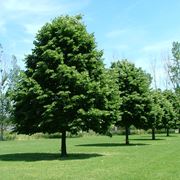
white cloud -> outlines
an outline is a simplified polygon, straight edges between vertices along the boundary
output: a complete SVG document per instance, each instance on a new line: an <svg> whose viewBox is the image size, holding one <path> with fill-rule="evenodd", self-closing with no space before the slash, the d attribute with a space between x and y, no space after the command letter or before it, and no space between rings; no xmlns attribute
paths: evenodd
<svg viewBox="0 0 180 180"><path fill-rule="evenodd" d="M165 50L167 50L171 47L172 41L173 40L164 40L166 41L157 42L153 44L148 45L142 48L142 52L145 53L151 54L155 53L159 53Z"/></svg>
<svg viewBox="0 0 180 180"><path fill-rule="evenodd" d="M13 12L17 12L22 13L20 12L40 14L41 13L46 13L58 10L65 10L63 9L67 8L65 4L58 4L52 3L57 1L41 0L32 0L28 1L22 0L5 0L2 2L2 6L6 11Z"/></svg>
<svg viewBox="0 0 180 180"><path fill-rule="evenodd" d="M108 39L113 41L113 43L116 42L124 44L129 44L131 46L135 45L136 46L142 45L146 40L148 35L148 30L145 28L134 26L128 27L123 28L125 29L115 29L108 32L105 35Z"/></svg>
<svg viewBox="0 0 180 180"><path fill-rule="evenodd" d="M22 25L26 24L25 27L27 30L27 32L31 32L33 31L30 25L32 26L36 25L41 26L38 24L43 24L57 16L59 16L63 14L72 13L78 11L89 4L91 0L86 0L82 2L81 0L74 1L74 2L71 1L59 0L11 0L1 0L0 3L0 9L1 9L0 13L0 17L6 22L12 21L17 24Z"/></svg>
<svg viewBox="0 0 180 180"><path fill-rule="evenodd" d="M29 34L30 34L34 36L43 25L44 24L40 25L42 24L26 24L24 25L25 31Z"/></svg>
<svg viewBox="0 0 180 180"><path fill-rule="evenodd" d="M27 14L29 13L33 14L52 13L56 13L57 11L62 14L73 10L74 9L78 9L89 4L90 0L86 0L82 2L83 1L78 0L74 2L70 2L61 0L60 1L56 0L18 0L2 0L1 3L1 9L3 9L9 12L16 12L21 13L23 12ZM18 14L14 14L15 16Z"/></svg>
<svg viewBox="0 0 180 180"><path fill-rule="evenodd" d="M1 42L7 50L8 53L16 55L18 59L23 59L25 53L27 55L33 46L34 37L37 32L41 27L42 25L58 16L65 14L74 14L90 4L92 0L78 0L74 1L70 0L0 0L0 28Z"/></svg>
<svg viewBox="0 0 180 180"><path fill-rule="evenodd" d="M41 26L46 22L53 19L55 17L59 16L63 14L72 13L78 11L89 4L91 0L84 0L83 2L80 0L75 1L63 0L11 0L1 0L0 3L0 16L3 21L0 21L0 25L1 31L6 29L6 24L13 22L13 24L17 24L19 27L24 28L27 33L30 34L34 35Z"/></svg>
<svg viewBox="0 0 180 180"><path fill-rule="evenodd" d="M29 1L19 0L5 0L2 2L2 6L8 11L23 11L30 12L28 11L34 12L38 10L39 6L39 4L33 0ZM47 4L45 7L42 3L40 10L39 8L39 11L46 11L48 10L47 8ZM46 4L46 1L45 2Z"/></svg>

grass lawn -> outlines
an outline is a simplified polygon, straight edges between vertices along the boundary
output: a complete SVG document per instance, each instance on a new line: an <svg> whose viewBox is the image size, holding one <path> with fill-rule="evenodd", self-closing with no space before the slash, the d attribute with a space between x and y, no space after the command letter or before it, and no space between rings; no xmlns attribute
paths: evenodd
<svg viewBox="0 0 180 180"><path fill-rule="evenodd" d="M111 138L104 136L91 136L79 138L67 138L67 148L69 155L67 158L59 158L59 149L60 140L56 139L21 140L0 142L0 180L10 180L33 179L37 180L39 179L44 180L48 179L69 180L94 180L92 179L101 180L148 180L180 180L180 134L175 134L167 138L165 135L158 135L156 141L150 140L151 136L149 135L131 135L130 138L131 145L127 146L124 145L124 136L114 136Z"/></svg>

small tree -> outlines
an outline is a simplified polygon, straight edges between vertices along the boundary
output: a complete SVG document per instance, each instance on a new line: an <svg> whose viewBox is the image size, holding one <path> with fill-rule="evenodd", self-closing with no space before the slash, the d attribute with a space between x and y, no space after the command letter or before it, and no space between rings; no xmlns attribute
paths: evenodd
<svg viewBox="0 0 180 180"><path fill-rule="evenodd" d="M115 117L116 104L119 103L117 94L113 82L105 71L102 59L102 51L97 50L94 35L87 32L85 26L81 21L81 16L63 16L54 19L51 23L45 24L36 36L36 40L34 42L35 48L33 49L31 54L26 57L26 70L18 84L14 96L14 111L16 127L16 131L20 133L31 134L37 132L46 132L50 133L59 132L62 134L61 141L61 156L67 156L66 145L66 132L77 133L80 129L85 130L91 129L99 133L105 133Z"/></svg>
<svg viewBox="0 0 180 180"><path fill-rule="evenodd" d="M1 45L0 46L0 52L1 50L0 55L0 140L3 140L4 138L4 130L7 123L8 116L9 110L9 100L7 96L7 95L6 91L7 93L8 79L8 75L7 70L4 63L3 58L3 49Z"/></svg>
<svg viewBox="0 0 180 180"><path fill-rule="evenodd" d="M180 105L180 99L178 95L176 94L178 93L176 93L171 90L165 90L163 93L163 94L165 97L171 104L170 107L171 105L173 109L173 113L174 115L171 120L172 128L179 128L180 130L180 107L179 109Z"/></svg>
<svg viewBox="0 0 180 180"><path fill-rule="evenodd" d="M146 73L140 68L136 68L134 64L127 61L128 60L122 60L124 61L119 61L112 64L112 68L115 70L118 75L117 83L119 87L120 96L122 100L122 103L120 107L119 105L119 110L122 114L121 113L122 118L116 122L116 125L124 126L125 128L126 140L126 144L129 144L129 128L132 124L133 125L138 128L143 128L147 119L147 112L149 112L150 108L150 103L151 99L149 97L149 89L151 80L150 75Z"/></svg>
<svg viewBox="0 0 180 180"><path fill-rule="evenodd" d="M7 125L10 123L11 115L11 108L12 106L9 92L12 87L14 86L15 78L16 73L19 69L20 68L16 68L16 72L15 73L15 66L18 67L16 63L16 59L14 55L12 58L12 63L8 62L7 62L3 59L5 58L3 55L3 49L1 45L0 46L1 51L0 54L0 140L3 140L4 138L4 130L5 130Z"/></svg>
<svg viewBox="0 0 180 180"><path fill-rule="evenodd" d="M155 140L156 139L155 132L158 127L159 129L161 125L162 128L162 125L160 124L162 124L163 110L161 106L163 102L162 101L162 95L160 91L161 90L155 90L151 91L151 111L149 113L148 119L147 128L150 128L152 131L152 140Z"/></svg>
<svg viewBox="0 0 180 180"><path fill-rule="evenodd" d="M162 91L160 90L155 90L151 92L152 100L152 107L151 109L148 123L150 128L152 129L152 139L155 140L155 129L165 128L167 133L167 136L169 136L169 129L175 127L175 112L171 103L166 97Z"/></svg>
<svg viewBox="0 0 180 180"><path fill-rule="evenodd" d="M5 91L7 80L7 74L5 72L1 71L0 89L0 140L3 140L4 138L4 130L6 126L8 121L7 122L9 115L9 109L10 101L8 97L6 92Z"/></svg>
<svg viewBox="0 0 180 180"><path fill-rule="evenodd" d="M169 137L169 130L170 128L174 128L175 126L175 117L176 119L175 115L176 115L172 105L165 97L164 100L164 101L162 105L163 111L164 112L163 115L162 122L163 126L166 130L167 137L168 135Z"/></svg>

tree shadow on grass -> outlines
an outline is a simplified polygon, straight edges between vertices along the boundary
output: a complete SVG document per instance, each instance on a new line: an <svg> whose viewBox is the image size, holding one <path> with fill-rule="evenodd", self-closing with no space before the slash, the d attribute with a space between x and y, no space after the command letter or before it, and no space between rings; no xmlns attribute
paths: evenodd
<svg viewBox="0 0 180 180"><path fill-rule="evenodd" d="M174 135L170 134L169 136L164 136L167 137L178 137L178 135Z"/></svg>
<svg viewBox="0 0 180 180"><path fill-rule="evenodd" d="M0 161L24 161L28 162L39 161L43 161L60 160L79 160L88 159L90 158L103 156L103 155L95 153L88 154L86 153L76 153L68 154L68 156L66 157L62 157L61 158L60 153L17 153L13 154L6 154L0 155Z"/></svg>
<svg viewBox="0 0 180 180"><path fill-rule="evenodd" d="M79 146L92 147L90 146L94 147L92 146L97 147L120 147L135 146L139 146L150 145L148 144L140 143L136 143L127 145L123 143L98 143L94 144L80 144L75 146Z"/></svg>
<svg viewBox="0 0 180 180"><path fill-rule="evenodd" d="M137 141L135 140L140 141L153 141L160 140L164 140L166 139L157 138L154 140L150 139L152 138L147 139L141 138L134 138L136 139L130 139L133 140Z"/></svg>
<svg viewBox="0 0 180 180"><path fill-rule="evenodd" d="M156 134L156 137L157 139L166 140L161 138L165 138L168 137L165 133L163 134ZM148 137L148 135L142 135L140 136L144 138L141 139L146 138L144 139L148 138L146 139L150 138L151 140L151 133ZM171 134L170 132L169 137L178 137L178 135L176 134Z"/></svg>
<svg viewBox="0 0 180 180"><path fill-rule="evenodd" d="M166 137L168 138L169 137L178 137L178 135L171 134L170 133L168 137L166 134L163 135L165 136L158 136L161 137L167 138Z"/></svg>

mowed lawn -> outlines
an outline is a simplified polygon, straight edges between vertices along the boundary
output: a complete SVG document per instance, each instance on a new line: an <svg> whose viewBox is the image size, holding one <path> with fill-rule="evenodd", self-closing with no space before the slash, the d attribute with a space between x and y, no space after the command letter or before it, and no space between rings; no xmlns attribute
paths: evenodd
<svg viewBox="0 0 180 180"><path fill-rule="evenodd" d="M44 180L48 179L73 180L118 180L149 180L147 179L156 180L180 180L180 134L175 134L167 138L165 135L158 135L155 141L150 140L151 136L149 135L131 135L130 138L131 145L127 146L124 145L124 136L114 136L111 138L104 136L92 136L77 138L67 138L67 148L69 155L67 158L60 158L59 153L59 149L60 139L21 140L0 142L0 180L6 180L37 179Z"/></svg>

